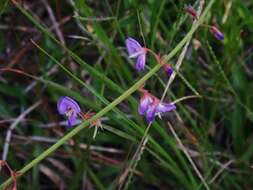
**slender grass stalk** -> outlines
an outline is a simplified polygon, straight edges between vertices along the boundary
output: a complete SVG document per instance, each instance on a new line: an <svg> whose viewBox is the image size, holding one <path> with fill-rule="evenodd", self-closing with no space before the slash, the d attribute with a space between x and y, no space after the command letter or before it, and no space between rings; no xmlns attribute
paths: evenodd
<svg viewBox="0 0 253 190"><path fill-rule="evenodd" d="M90 119L83 122L83 123L76 127L68 133L63 137L56 143L43 152L37 157L25 166L20 170L18 171L19 173L19 177L23 175L28 171L34 166L36 165L51 154L56 150L68 140L70 139L78 133L83 129L87 127L92 122L98 119L107 113L124 100L134 92L140 88L143 84L146 81L158 71L162 65L163 64L158 64L131 87L107 106L100 111ZM177 45L164 59L164 63L167 63L170 59L176 55L176 54L192 36L195 31L196 31L198 27L203 21L208 12L213 4L215 0L211 0L200 18L187 34ZM0 190L4 190L12 181L12 179L10 178L4 182L0 187Z"/></svg>
<svg viewBox="0 0 253 190"><path fill-rule="evenodd" d="M177 70L173 71L173 72L170 77L166 85L165 89L161 98L161 101L163 101L170 86L174 80L176 76L177 72L180 68L182 64L184 58L188 49L191 39L190 37L185 44L181 53L178 60L177 61L175 68ZM205 1L204 0L200 0L199 6L197 14L198 19L202 11L204 4ZM197 20L194 20L192 27L194 27L198 24ZM198 95L200 94L195 94Z"/></svg>
<svg viewBox="0 0 253 190"><path fill-rule="evenodd" d="M207 190L211 190L210 189L207 183L201 173L197 167L189 154L183 144L180 139L177 135L175 131L169 121L168 124L169 128L176 140L179 146L182 150L190 163L192 166L195 172L200 179Z"/></svg>
<svg viewBox="0 0 253 190"><path fill-rule="evenodd" d="M227 77L220 64L220 63L216 57L216 56L212 48L208 42L207 41L207 45L212 57L213 58L215 63L216 63L221 74L224 80L227 84L229 88L229 89L233 95L240 106L245 109L248 114L251 120L253 117L253 113L251 109L246 105L244 104L238 94L234 89L232 85Z"/></svg>
<svg viewBox="0 0 253 190"><path fill-rule="evenodd" d="M152 124L151 122L147 127L141 140L141 141L138 146L135 153L130 162L129 165L126 170L126 174L125 174L127 178L127 180L124 188L122 189L126 190L128 189L128 185L129 186L133 175L133 171L136 167L138 163L141 158L141 156L145 148L146 143L147 145L148 139L148 133L150 128ZM127 175L129 171L129 176L127 176Z"/></svg>

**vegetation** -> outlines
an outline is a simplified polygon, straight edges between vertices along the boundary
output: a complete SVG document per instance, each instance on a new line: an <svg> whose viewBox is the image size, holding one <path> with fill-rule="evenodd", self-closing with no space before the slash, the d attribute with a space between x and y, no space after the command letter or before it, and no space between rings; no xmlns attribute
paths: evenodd
<svg viewBox="0 0 253 190"><path fill-rule="evenodd" d="M1 132L0 189L22 190L45 189L88 189L110 190L117 189L146 189L150 190L181 189L193 190L200 189L251 189L253 182L252 168L253 148L253 105L252 38L253 26L252 1L226 0L219 1L215 0L182 1L168 0L119 0L115 1L67 0L41 0L35 1L1 0L0 5L0 44L0 119Z"/></svg>

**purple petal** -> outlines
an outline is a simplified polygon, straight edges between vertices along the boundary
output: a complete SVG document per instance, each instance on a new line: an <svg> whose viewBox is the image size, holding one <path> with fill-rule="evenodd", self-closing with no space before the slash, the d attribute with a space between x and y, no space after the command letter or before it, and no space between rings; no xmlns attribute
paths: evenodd
<svg viewBox="0 0 253 190"><path fill-rule="evenodd" d="M68 109L66 102L66 97L62 97L58 100L57 104L57 108L59 113L61 114L65 114L66 111L67 113Z"/></svg>
<svg viewBox="0 0 253 190"><path fill-rule="evenodd" d="M68 109L72 109L75 111L73 112L79 113L81 110L79 106L76 101L69 97L65 96L62 97L61 96L57 103L57 107L58 111L60 114L64 114L68 111L70 110Z"/></svg>
<svg viewBox="0 0 253 190"><path fill-rule="evenodd" d="M137 59L137 61L135 67L137 71L139 71L144 70L146 58L146 54L144 53L140 55L139 55Z"/></svg>
<svg viewBox="0 0 253 190"><path fill-rule="evenodd" d="M152 121L153 123L153 121L155 117L156 109L156 105L154 104L153 103L151 107L150 105L146 113L146 119L149 125Z"/></svg>
<svg viewBox="0 0 253 190"><path fill-rule="evenodd" d="M175 104L170 103L168 104L163 103L159 103L157 107L156 108L156 113L163 113L171 111L175 109L176 109L176 108Z"/></svg>
<svg viewBox="0 0 253 190"><path fill-rule="evenodd" d="M222 41L223 39L224 41L224 35L217 27L213 26L212 26L210 30L217 39Z"/></svg>
<svg viewBox="0 0 253 190"><path fill-rule="evenodd" d="M170 76L173 72L173 70L171 66L167 64L166 63L163 67L163 68L168 75Z"/></svg>
<svg viewBox="0 0 253 190"><path fill-rule="evenodd" d="M138 111L140 115L144 115L145 113L148 109L148 108L152 102L152 98L150 96L146 95L143 96L145 97L141 99L140 104L138 108Z"/></svg>
<svg viewBox="0 0 253 190"><path fill-rule="evenodd" d="M170 69L167 69L167 73L169 76L173 73L173 69L172 68L168 68Z"/></svg>
<svg viewBox="0 0 253 190"><path fill-rule="evenodd" d="M126 45L129 56L130 56L138 52L142 49L142 46L134 39L130 37L126 39Z"/></svg>
<svg viewBox="0 0 253 190"><path fill-rule="evenodd" d="M223 39L224 41L224 35L220 32L215 32L214 34L217 39L222 41Z"/></svg>
<svg viewBox="0 0 253 190"><path fill-rule="evenodd" d="M77 115L74 111L73 113L68 119L68 128L70 128L74 125L76 124L77 119Z"/></svg>

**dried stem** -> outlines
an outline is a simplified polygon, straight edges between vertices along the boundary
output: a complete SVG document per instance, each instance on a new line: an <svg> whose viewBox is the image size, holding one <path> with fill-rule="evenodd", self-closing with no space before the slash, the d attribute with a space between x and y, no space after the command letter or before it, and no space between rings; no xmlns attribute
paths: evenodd
<svg viewBox="0 0 253 190"><path fill-rule="evenodd" d="M48 0L42 0L43 4L44 4L47 11L50 19L51 19L53 25L53 29L54 28L57 35L59 39L62 44L65 44L65 40L57 22L53 12L50 6L47 1Z"/></svg>
<svg viewBox="0 0 253 190"><path fill-rule="evenodd" d="M228 168L229 165L235 162L235 160L230 160L223 165L221 167L218 171L212 178L208 183L211 184L215 181L224 170Z"/></svg>
<svg viewBox="0 0 253 190"><path fill-rule="evenodd" d="M10 126L7 132L6 139L5 137L5 142L2 156L2 160L6 160L9 148L10 140L11 140L12 132L15 128L24 118L24 117L37 107L41 104L41 101L39 101L37 102L31 106L17 117L17 118ZM1 167L0 170L1 172Z"/></svg>

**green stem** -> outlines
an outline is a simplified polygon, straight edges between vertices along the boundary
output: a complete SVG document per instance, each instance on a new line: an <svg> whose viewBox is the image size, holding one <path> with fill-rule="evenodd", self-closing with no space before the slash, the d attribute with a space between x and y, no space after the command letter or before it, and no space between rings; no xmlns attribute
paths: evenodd
<svg viewBox="0 0 253 190"><path fill-rule="evenodd" d="M19 171L19 177L23 175L28 171L35 165L36 165L51 154L56 150L68 140L70 139L78 133L83 129L87 127L92 122L98 119L114 108L116 106L124 100L130 95L141 87L144 82L146 81L159 70L162 65L158 64L144 76L136 83L126 91L107 106L100 111L90 119L83 122L83 123L76 127L59 140L59 141L50 147L29 163ZM197 23L177 45L164 59L164 62L168 62L172 57L176 55L176 54L193 34L197 29L198 27L203 21L206 15L210 9L215 0L211 0L200 18ZM12 181L12 179L10 178L4 182L0 187L0 190L4 190Z"/></svg>
<svg viewBox="0 0 253 190"><path fill-rule="evenodd" d="M129 176L126 175L127 180L125 184L125 186L123 190L127 190L128 188L133 175L133 169L134 171L136 167L138 162L139 162L141 155L143 151L140 150L144 150L145 146L145 145L147 143L148 133L152 124L151 122L147 127L141 140L137 148L135 153L132 158L127 169L128 173L129 171ZM146 140L146 142L145 144L145 142ZM123 183L122 185L124 185Z"/></svg>

